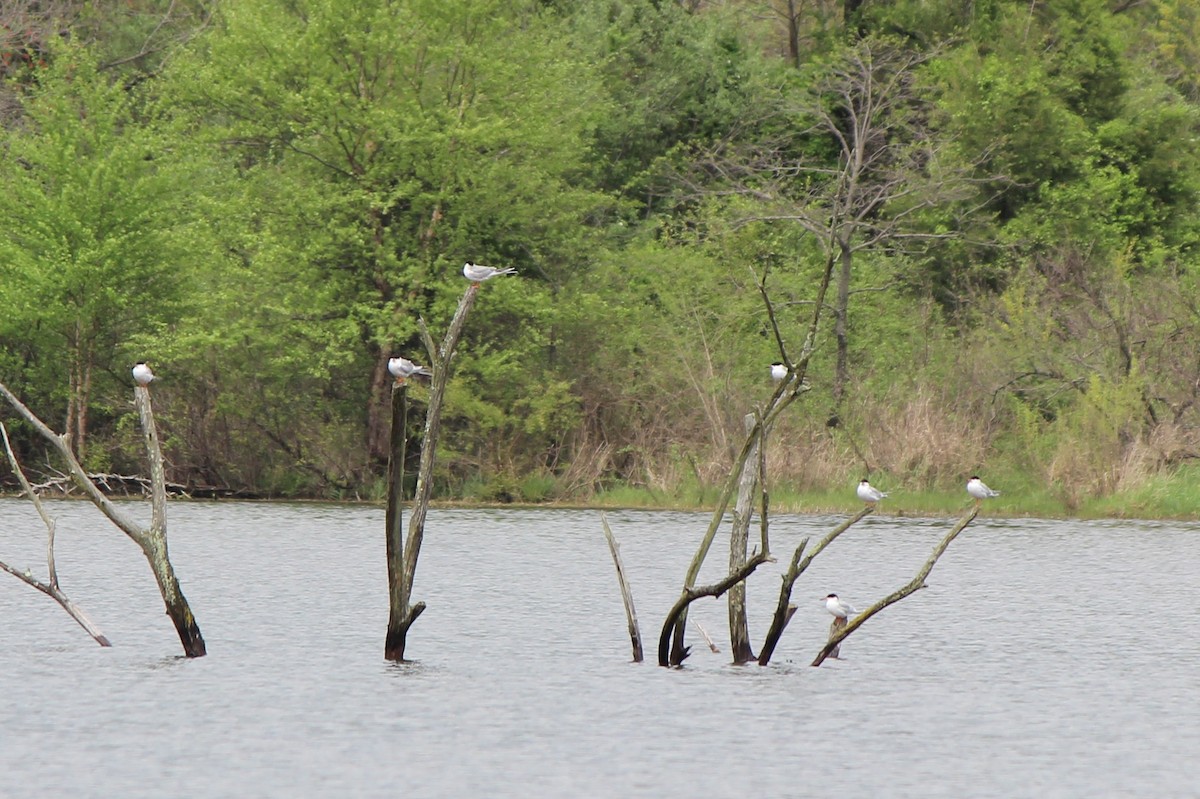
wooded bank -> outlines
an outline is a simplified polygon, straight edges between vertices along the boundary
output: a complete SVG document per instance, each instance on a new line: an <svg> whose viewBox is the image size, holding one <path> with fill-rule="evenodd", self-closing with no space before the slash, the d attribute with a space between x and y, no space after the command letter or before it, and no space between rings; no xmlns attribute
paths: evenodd
<svg viewBox="0 0 1200 799"><path fill-rule="evenodd" d="M780 421L766 457L784 508L791 492L841 491L865 475L903 495L956 494L961 475L984 470L1018 496L1043 496L1048 512L1185 513L1197 506L1200 370L1189 343L1200 338L1200 23L1190 2L929 2L792 4L753 0L712 3L292 3L258 0L228 6L140 0L115 7L67 1L7 4L0 13L0 109L0 378L34 412L63 430L89 474L141 475L142 446L127 396L131 363L150 360L168 484L248 496L385 500L390 406L387 357L424 348L417 318L443 330L455 312L464 260L517 267L523 279L498 286L464 333L446 391L435 495L474 501L620 501L621 490L670 505L711 506L738 455L743 417L774 390L766 369L778 351L754 275L768 269L778 284L778 335L798 352L823 274L832 269L828 326L817 334L807 378L814 401ZM53 479L46 442L6 410L14 450L35 484ZM422 430L408 429L408 475L420 467ZM423 418L426 388L411 390L412 420Z"/></svg>

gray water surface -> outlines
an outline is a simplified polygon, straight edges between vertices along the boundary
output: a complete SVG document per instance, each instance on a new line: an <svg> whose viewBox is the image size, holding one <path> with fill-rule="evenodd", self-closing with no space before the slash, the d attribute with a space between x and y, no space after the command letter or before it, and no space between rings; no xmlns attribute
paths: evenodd
<svg viewBox="0 0 1200 799"><path fill-rule="evenodd" d="M407 665L381 659L387 613L382 510L361 507L239 503L172 503L169 508L171 555L208 645L207 658L185 660L140 551L83 502L54 502L61 584L115 643L100 649L50 599L0 572L0 796L589 797L632 796L1047 797L1200 795L1200 665L1200 526L1187 523L978 520L954 542L920 592L869 621L843 645L843 660L809 668L829 626L820 598L832 590L862 608L910 580L951 521L869 518L840 538L799 580L792 598L800 606L769 667L728 665L725 600L700 599L691 614L723 648L714 656L691 628L692 656L681 671L631 663L620 593L596 511L434 510L430 515L414 593L429 606L410 634ZM621 511L608 514L622 549L651 661L659 630L708 519L704 514ZM821 536L840 520L831 517L777 516L770 530L780 564L766 564L749 582L750 631L757 647L767 627L786 560L803 536ZM44 575L44 530L28 503L0 499L0 559ZM700 582L722 577L727 553L715 545ZM147 519L147 506L131 502L128 512Z"/></svg>

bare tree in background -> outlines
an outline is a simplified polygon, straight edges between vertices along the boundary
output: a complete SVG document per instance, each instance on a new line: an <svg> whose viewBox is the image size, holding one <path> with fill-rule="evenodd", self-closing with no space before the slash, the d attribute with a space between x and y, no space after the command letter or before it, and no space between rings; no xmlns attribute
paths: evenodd
<svg viewBox="0 0 1200 799"><path fill-rule="evenodd" d="M98 4L83 0L0 0L0 126L7 126L21 114L10 79L19 81L24 73L46 58L55 40L67 37L90 44L99 44L107 57L103 68L112 69L134 65L146 72L156 71L173 47L189 40L209 25L216 4L210 0L126 0L120 3Z"/></svg>
<svg viewBox="0 0 1200 799"><path fill-rule="evenodd" d="M757 209L747 214L742 224L766 220L796 223L810 233L827 258L836 264L835 294L832 305L837 352L833 393L835 415L849 382L849 342L848 323L853 267L858 253L886 248L891 254L921 242L955 237L955 232L923 230L920 214L971 195L966 169L945 167L942 143L935 139L929 123L932 108L917 84L919 68L934 55L914 51L888 40L865 38L845 47L831 62L817 66L805 91L778 111L789 124L775 126L783 132L764 136L759 129L749 144L732 137L708 154L698 165L706 180L693 186L698 193L711 193L710 181L715 178L725 191L741 192L758 200Z"/></svg>

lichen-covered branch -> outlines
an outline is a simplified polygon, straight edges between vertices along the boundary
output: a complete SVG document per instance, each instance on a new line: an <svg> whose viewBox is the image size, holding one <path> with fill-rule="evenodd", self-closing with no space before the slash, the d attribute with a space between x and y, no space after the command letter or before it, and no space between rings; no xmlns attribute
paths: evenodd
<svg viewBox="0 0 1200 799"><path fill-rule="evenodd" d="M810 665L819 667L843 641L876 613L925 587L925 580L938 560L952 541L972 522L980 510L977 503L968 513L964 515L938 544L912 581L868 608L850 621L846 626L830 636L828 641Z"/></svg>

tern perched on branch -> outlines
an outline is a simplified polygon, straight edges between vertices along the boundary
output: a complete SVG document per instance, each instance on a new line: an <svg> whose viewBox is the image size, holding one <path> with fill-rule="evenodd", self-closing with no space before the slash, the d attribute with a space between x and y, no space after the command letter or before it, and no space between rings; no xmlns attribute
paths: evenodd
<svg viewBox="0 0 1200 799"><path fill-rule="evenodd" d="M859 611L841 599L834 593L830 593L824 598L825 606L829 613L838 619L845 620L849 618L849 616L857 614Z"/></svg>
<svg viewBox="0 0 1200 799"><path fill-rule="evenodd" d="M389 359L388 364L388 371L394 376L396 385L400 385L408 378L414 375L418 375L432 377L432 372L425 368L416 364L412 361L402 357L397 356Z"/></svg>
<svg viewBox="0 0 1200 799"><path fill-rule="evenodd" d="M774 381L781 381L787 377L788 373L788 369L786 365L780 362L777 362L770 365L770 372L771 376Z"/></svg>
<svg viewBox="0 0 1200 799"><path fill-rule="evenodd" d="M475 285L479 284L494 277L516 273L515 268L508 268L500 269L493 267L475 264L468 262L463 266L463 275Z"/></svg>
<svg viewBox="0 0 1200 799"><path fill-rule="evenodd" d="M147 385L155 379L155 376L150 368L145 362L139 361L132 369L132 373L133 377L137 383L144 386Z"/></svg>
<svg viewBox="0 0 1200 799"><path fill-rule="evenodd" d="M888 493L882 492L871 486L868 480L864 478L858 485L857 490L857 495L859 499L869 504L873 504L888 496Z"/></svg>

